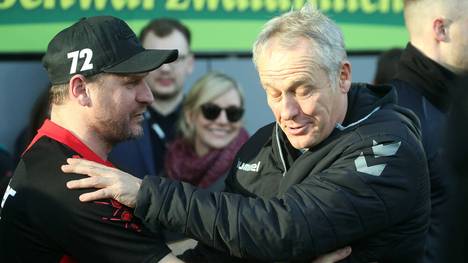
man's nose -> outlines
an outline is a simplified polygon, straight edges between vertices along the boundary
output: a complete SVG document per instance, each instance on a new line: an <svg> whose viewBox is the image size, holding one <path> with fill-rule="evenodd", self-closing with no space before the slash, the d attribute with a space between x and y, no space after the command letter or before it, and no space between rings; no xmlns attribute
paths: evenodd
<svg viewBox="0 0 468 263"><path fill-rule="evenodd" d="M154 101L154 97L151 91L151 90L145 81L141 80L141 82L138 88L139 88L136 99L137 99L138 102L143 103L149 105Z"/></svg>
<svg viewBox="0 0 468 263"><path fill-rule="evenodd" d="M286 93L280 103L280 115L282 120L290 120L294 119L295 116L297 116L300 110L299 108L300 108L298 103L294 95Z"/></svg>

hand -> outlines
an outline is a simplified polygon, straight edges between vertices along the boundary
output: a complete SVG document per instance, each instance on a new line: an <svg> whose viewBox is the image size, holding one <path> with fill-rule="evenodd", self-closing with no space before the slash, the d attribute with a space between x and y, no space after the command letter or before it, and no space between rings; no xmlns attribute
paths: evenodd
<svg viewBox="0 0 468 263"><path fill-rule="evenodd" d="M67 186L69 189L90 188L100 188L102 189L92 192L83 194L79 196L80 201L85 202L101 199L112 198L125 205L131 207L135 207L137 194L141 184L141 179L134 177L129 174L114 168L109 167L93 162L82 159L70 158L66 160L68 164L61 167L62 171L66 173L74 173L87 175L91 177L78 180L74 180L67 182Z"/></svg>
<svg viewBox="0 0 468 263"><path fill-rule="evenodd" d="M322 255L311 262L313 263L332 263L337 262L349 256L350 255L352 250L350 246L348 246L334 251L330 253Z"/></svg>
<svg viewBox="0 0 468 263"><path fill-rule="evenodd" d="M160 263L185 263L182 261L172 254L168 254L159 261L157 262Z"/></svg>

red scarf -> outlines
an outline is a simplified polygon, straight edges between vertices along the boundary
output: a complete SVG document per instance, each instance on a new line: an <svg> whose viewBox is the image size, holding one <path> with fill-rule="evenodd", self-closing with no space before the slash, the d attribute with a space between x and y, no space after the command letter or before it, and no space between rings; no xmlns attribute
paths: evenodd
<svg viewBox="0 0 468 263"><path fill-rule="evenodd" d="M197 156L197 155L192 144L181 138L174 140L168 147L165 160L165 168L166 176L173 179L183 181L199 187L206 188L218 180L218 179L226 174L231 166L238 151L241 147L248 139L248 135L245 129L242 128L237 136L230 144L223 148L214 150L201 157Z"/></svg>

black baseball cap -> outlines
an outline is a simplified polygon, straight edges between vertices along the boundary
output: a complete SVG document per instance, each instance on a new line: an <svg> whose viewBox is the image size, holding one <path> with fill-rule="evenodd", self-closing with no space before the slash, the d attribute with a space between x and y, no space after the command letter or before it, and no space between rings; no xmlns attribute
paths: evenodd
<svg viewBox="0 0 468 263"><path fill-rule="evenodd" d="M85 76L91 76L100 73L132 74L148 72L157 68L165 63L169 63L177 59L178 55L177 50L163 50L147 49L143 48L137 37L127 24L123 20L110 16L94 16L96 17L83 18L76 23L58 33L50 42L45 55L42 60L43 64L47 71L52 84L60 84L67 83L74 74L81 74Z"/></svg>

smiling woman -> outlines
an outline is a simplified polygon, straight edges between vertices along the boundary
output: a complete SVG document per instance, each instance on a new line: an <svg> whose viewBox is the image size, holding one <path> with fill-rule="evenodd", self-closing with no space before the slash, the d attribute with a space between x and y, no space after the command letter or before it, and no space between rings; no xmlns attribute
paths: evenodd
<svg viewBox="0 0 468 263"><path fill-rule="evenodd" d="M189 92L184 102L181 116L178 125L181 136L169 146L165 161L166 175L171 178L187 182L199 187L215 190L223 190L223 180L234 159L236 153L248 138L248 134L243 127L242 117L244 112L242 91L236 81L227 75L215 72L211 72L200 78Z"/></svg>

